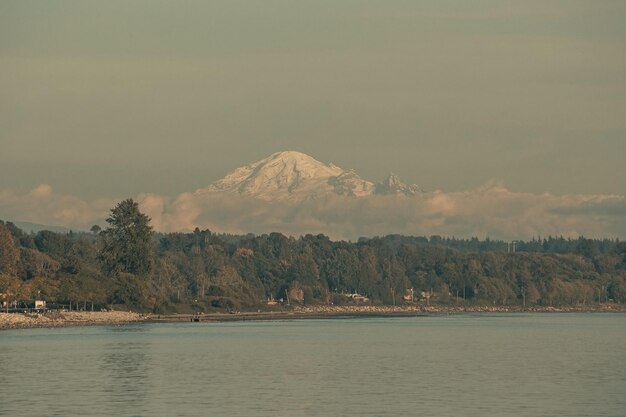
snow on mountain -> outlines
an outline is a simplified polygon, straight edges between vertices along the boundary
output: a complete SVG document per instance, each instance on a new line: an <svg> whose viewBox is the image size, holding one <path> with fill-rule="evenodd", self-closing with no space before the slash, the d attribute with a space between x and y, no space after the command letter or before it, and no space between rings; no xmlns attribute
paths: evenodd
<svg viewBox="0 0 626 417"><path fill-rule="evenodd" d="M362 179L352 170L344 171L339 175L328 179L328 184L332 186L335 193L341 195L347 195L360 197L363 196L370 195L374 188L374 184L368 181Z"/></svg>
<svg viewBox="0 0 626 417"><path fill-rule="evenodd" d="M374 193L382 195L397 194L403 194L409 196L418 195L421 191L418 186L414 184L408 185L401 181L399 177L392 173L391 172L387 179L375 185Z"/></svg>
<svg viewBox="0 0 626 417"><path fill-rule="evenodd" d="M392 174L387 180L377 184L362 179L352 170L345 170L332 164L325 164L303 153L292 151L274 153L267 158L254 163L236 169L223 178L213 183L208 188L195 191L199 194L221 192L244 195L266 200L296 199L295 200L319 197L330 193L340 195L360 197L376 194L398 194L415 195L418 191L417 186L405 184Z"/></svg>

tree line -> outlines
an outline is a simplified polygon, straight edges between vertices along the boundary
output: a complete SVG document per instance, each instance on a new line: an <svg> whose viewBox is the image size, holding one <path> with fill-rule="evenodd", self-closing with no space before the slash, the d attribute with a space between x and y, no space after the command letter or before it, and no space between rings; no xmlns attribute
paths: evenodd
<svg viewBox="0 0 626 417"><path fill-rule="evenodd" d="M373 304L401 304L408 289L412 289L416 302L425 297L431 303L558 306L604 302L626 303L626 244L616 239L599 239L551 237L515 242L515 253L510 242L478 238L412 237L396 235L360 239L356 242L334 241L323 235L307 235L297 238L275 233L260 235L231 235L196 229L189 233L154 233L149 219L132 199L126 199L112 209L105 230L95 226L90 233L56 233L49 231L27 234L9 222L0 222L0 292L5 300L44 300L62 305L94 306L98 309L116 306L154 312L265 309L267 299L284 300L291 296L290 302L308 304L338 304L359 302L349 295L359 294Z"/></svg>

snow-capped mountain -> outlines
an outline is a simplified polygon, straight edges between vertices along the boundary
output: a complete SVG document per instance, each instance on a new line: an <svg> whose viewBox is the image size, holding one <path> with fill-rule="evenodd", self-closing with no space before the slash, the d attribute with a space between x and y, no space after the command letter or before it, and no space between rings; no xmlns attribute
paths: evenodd
<svg viewBox="0 0 626 417"><path fill-rule="evenodd" d="M385 195L394 194L403 194L409 196L416 195L421 192L418 186L414 184L410 185L403 183L397 175L390 173L387 179L382 182L376 184L374 191L377 194Z"/></svg>
<svg viewBox="0 0 626 417"><path fill-rule="evenodd" d="M303 153L292 151L275 153L264 159L246 166L238 168L205 189L197 190L196 194L222 192L245 195L265 200L298 199L314 198L329 194L333 194L357 197L361 197L376 194L396 194L415 195L419 189L414 185L406 185L393 174L385 181L375 184L362 178L352 170L345 170L332 164L325 164Z"/></svg>

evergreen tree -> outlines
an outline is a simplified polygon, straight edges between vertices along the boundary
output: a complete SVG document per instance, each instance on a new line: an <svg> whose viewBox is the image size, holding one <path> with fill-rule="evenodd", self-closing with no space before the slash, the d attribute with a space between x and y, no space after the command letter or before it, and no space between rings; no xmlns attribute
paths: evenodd
<svg viewBox="0 0 626 417"><path fill-rule="evenodd" d="M139 210L138 204L131 199L126 199L113 208L110 215L105 221L110 225L100 233L102 240L102 245L99 257L106 273L113 274L122 272L137 275L145 275L149 273L152 267L153 249L152 237L154 233L150 224L150 218Z"/></svg>
<svg viewBox="0 0 626 417"><path fill-rule="evenodd" d="M3 223L0 223L0 273L4 273L10 275L15 275L17 272L17 264L19 260L19 252L15 245L13 237L9 230L5 227Z"/></svg>

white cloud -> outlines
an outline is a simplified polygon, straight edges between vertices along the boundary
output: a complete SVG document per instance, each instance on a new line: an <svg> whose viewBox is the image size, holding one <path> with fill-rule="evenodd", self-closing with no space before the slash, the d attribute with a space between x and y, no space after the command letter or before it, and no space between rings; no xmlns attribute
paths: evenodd
<svg viewBox="0 0 626 417"><path fill-rule="evenodd" d="M419 235L473 236L511 239L550 235L623 237L626 233L625 210L615 209L626 205L625 197L617 195L564 195L523 193L510 191L501 183L490 183L473 190L449 193L437 190L414 198L399 196L373 196L366 198L335 196L301 202L268 202L238 195L210 194L198 195L183 193L171 202L160 203L153 212L146 204L145 209L155 221L156 227L164 231L190 230L196 227L221 232L244 233L264 233L276 231L288 234L323 233L335 238L354 239L360 236L382 235L392 233Z"/></svg>
<svg viewBox="0 0 626 417"><path fill-rule="evenodd" d="M0 190L0 218L9 221L25 221L52 226L63 226L80 230L88 230L90 226L96 223L102 223L107 216L110 208L116 203L116 199L106 198L88 201L68 194L56 193L49 184L40 184L26 194L21 195L9 190Z"/></svg>
<svg viewBox="0 0 626 417"><path fill-rule="evenodd" d="M29 195L35 198L46 198L52 196L52 187L48 184L43 183L39 185L32 190L30 191Z"/></svg>
<svg viewBox="0 0 626 417"><path fill-rule="evenodd" d="M173 199L155 194L142 194L136 197L142 210L151 217L155 229L162 231L189 231L197 227L218 232L241 233L267 233L275 231L293 235L324 233L336 239L355 239L359 237L396 233L410 235L476 236L509 239L551 235L603 237L626 237L626 197L619 195L564 195L524 193L512 191L500 183L488 183L483 186L463 192L446 192L438 190L415 197L395 196L373 196L365 198L353 198L333 195L301 202L269 202L239 195L211 193L200 195L184 192ZM20 195L10 190L0 190L0 218L84 229L95 223L102 224L111 209L120 200L111 198L88 201L75 196L55 192L49 184L42 184L25 194Z"/></svg>

